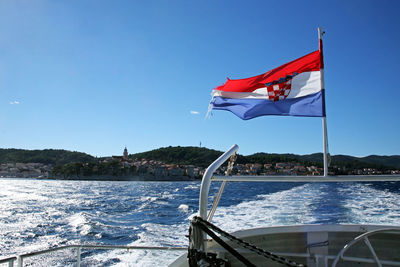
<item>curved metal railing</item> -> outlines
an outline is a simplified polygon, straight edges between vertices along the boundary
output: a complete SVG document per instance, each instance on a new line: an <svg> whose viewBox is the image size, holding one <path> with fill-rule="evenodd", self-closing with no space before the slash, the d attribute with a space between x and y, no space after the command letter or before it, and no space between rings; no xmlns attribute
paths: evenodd
<svg viewBox="0 0 400 267"><path fill-rule="evenodd" d="M171 251L175 250L186 251L188 247L178 247L144 246L129 246L107 245L85 245L80 244L76 245L69 245L57 247L39 251L23 254L17 256L1 259L0 260L0 264L7 263L9 267L13 267L16 260L18 267L22 267L26 258L28 258L44 254L48 254L52 252L69 249L76 249L76 266L79 267L81 266L81 257L82 249L101 249L108 250L115 249L128 250L126 251L133 250L162 250Z"/></svg>
<svg viewBox="0 0 400 267"><path fill-rule="evenodd" d="M374 259L363 259L365 263L376 263L378 267L382 267L382 264L396 266L400 266L400 262L396 261L389 261L380 259L376 253L368 237L381 233L388 233L400 235L400 230L396 228L382 228L384 229L379 229L367 232L360 235L355 238L350 242L343 247L334 260L332 267L336 267L337 263L341 260L346 261L361 262L361 258L354 259L354 257L345 257L344 254L347 251L354 245L359 242L364 241L370 252L373 258Z"/></svg>
<svg viewBox="0 0 400 267"><path fill-rule="evenodd" d="M200 217L206 220L207 218L208 195L212 176L216 169L217 169L232 155L239 149L238 145L234 144L229 150L224 153L207 168L203 176L200 189L199 206L199 213Z"/></svg>

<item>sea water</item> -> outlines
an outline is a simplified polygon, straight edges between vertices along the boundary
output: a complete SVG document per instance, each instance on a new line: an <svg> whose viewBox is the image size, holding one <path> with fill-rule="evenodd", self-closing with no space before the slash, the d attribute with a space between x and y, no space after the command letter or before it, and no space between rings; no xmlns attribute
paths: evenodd
<svg viewBox="0 0 400 267"><path fill-rule="evenodd" d="M69 244L94 244L152 246L187 246L187 236L190 219L197 213L200 182L133 182L44 180L26 179L0 179L0 259L11 256ZM228 183L212 222L227 231L256 227L299 224L357 224L362 223L400 225L400 182L382 182L378 183ZM137 251L103 250L82 250L82 262L84 266L166 266L184 252L178 251ZM25 261L29 266L73 266L76 262L76 251L69 251L30 258ZM220 187L220 183L211 183L209 203Z"/></svg>

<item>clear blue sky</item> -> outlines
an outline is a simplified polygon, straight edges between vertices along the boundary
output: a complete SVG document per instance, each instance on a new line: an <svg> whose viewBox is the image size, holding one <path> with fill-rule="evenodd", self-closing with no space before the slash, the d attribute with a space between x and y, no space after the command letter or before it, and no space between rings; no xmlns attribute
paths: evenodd
<svg viewBox="0 0 400 267"><path fill-rule="evenodd" d="M0 148L40 149L53 148L85 152L97 156L121 154L126 144L129 154L167 146L198 146L200 142L206 147L224 151L237 142L240 148L239 153L247 155L258 152L307 154L322 151L322 123L320 118L303 118L266 116L243 122L229 112L215 111L210 119L204 119L213 88L224 83L227 77L235 79L257 75L318 49L317 26L326 31L324 39L326 96L329 146L331 154L347 154L356 156L400 154L400 91L398 83L400 51L400 1L135 1L66 1L27 1L2 0L0 4Z"/></svg>

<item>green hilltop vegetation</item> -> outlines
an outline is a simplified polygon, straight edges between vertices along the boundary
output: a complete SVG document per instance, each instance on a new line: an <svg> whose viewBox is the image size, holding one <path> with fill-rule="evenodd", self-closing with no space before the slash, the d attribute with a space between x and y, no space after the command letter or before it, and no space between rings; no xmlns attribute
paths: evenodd
<svg viewBox="0 0 400 267"><path fill-rule="evenodd" d="M379 156L373 155L365 157L356 157L344 155L335 155L331 157L331 166L336 166L345 167L349 169L374 168L379 170L396 169L400 169L400 156ZM323 153L316 153L307 155L285 154L278 154L256 153L245 157L251 163L259 163L263 164L267 163L288 162L298 162L303 163L306 165L316 165L321 167L323 164Z"/></svg>
<svg viewBox="0 0 400 267"><path fill-rule="evenodd" d="M145 152L133 154L129 155L129 159L142 158L157 160L161 161L167 164L192 165L202 167L206 167L212 163L216 159L223 154L223 152L215 150L202 147L179 147L181 146L174 147L170 146ZM240 160L244 160L243 156L239 156Z"/></svg>
<svg viewBox="0 0 400 267"><path fill-rule="evenodd" d="M88 154L83 153L79 152L73 152L65 150L52 149L36 150L12 149L0 149L0 164L5 163L39 163L55 165L62 165L75 162L84 162L86 163L91 162L95 162L96 158Z"/></svg>
<svg viewBox="0 0 400 267"><path fill-rule="evenodd" d="M97 163L99 159L88 154L79 152L73 152L65 150L54 149L36 150L12 149L0 149L0 164L7 163L37 163L50 164L56 166L61 166L66 164L81 163ZM221 155L223 152L202 147L182 147L178 146L174 147L170 146L134 154L129 155L129 159L135 159L142 158L156 160L169 164L188 165L192 165L200 167L206 167ZM357 157L342 155L336 155L331 158L331 166L343 166L350 169L363 168L374 168L382 170L391 169L400 169L400 156L381 156L373 155L365 157ZM308 165L313 165L322 166L322 153L318 153L307 155L285 154L256 153L248 156L238 155L236 162L239 164L254 163L266 164L266 163L289 162L299 162Z"/></svg>

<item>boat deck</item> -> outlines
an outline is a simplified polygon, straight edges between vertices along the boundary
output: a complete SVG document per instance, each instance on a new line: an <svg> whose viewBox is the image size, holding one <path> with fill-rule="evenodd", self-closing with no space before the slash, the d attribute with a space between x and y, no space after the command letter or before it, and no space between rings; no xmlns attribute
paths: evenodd
<svg viewBox="0 0 400 267"><path fill-rule="evenodd" d="M380 263L386 266L400 266L400 227L376 225L297 225L293 226L283 226L260 228L239 231L231 234L269 252L308 266L322 267L333 266L380 266L376 262L373 254L374 252ZM268 259L238 245L231 241L223 239L230 245L252 263L257 266L285 266L280 263ZM213 240L207 240L207 252L217 253L219 258L223 258L227 260L231 266L245 266L242 263ZM345 253L342 259L338 255L346 244L351 243L356 237L369 231L379 231L368 236L368 240L373 248L373 252L363 239L350 247ZM185 254L171 266L188 266ZM337 257L339 259L335 265L334 262Z"/></svg>

